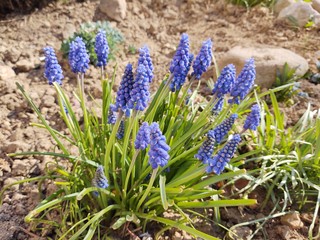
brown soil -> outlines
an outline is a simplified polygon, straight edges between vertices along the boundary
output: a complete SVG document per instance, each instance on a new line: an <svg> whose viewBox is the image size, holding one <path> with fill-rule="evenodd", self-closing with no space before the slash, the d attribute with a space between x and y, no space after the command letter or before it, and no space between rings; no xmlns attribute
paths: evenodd
<svg viewBox="0 0 320 240"><path fill-rule="evenodd" d="M0 61L13 68L17 74L14 79L0 81L0 143L0 187L19 179L40 175L44 171L45 165L50 159L46 157L30 157L10 158L6 154L18 151L48 151L53 149L53 142L45 131L29 126L30 122L38 122L36 116L29 108L14 84L16 81L24 85L52 126L58 129L65 128L57 113L53 89L48 86L47 82L43 77L43 64L40 60L43 46L51 45L58 51L62 41L73 29L73 25L77 30L81 23L108 19L97 10L98 1L86 1L82 3L71 1L58 1L28 15L11 15L0 21ZM214 41L214 52L217 57L236 45L249 46L257 44L265 44L287 48L303 56L309 61L311 69L315 69L314 59L320 39L318 29L297 29L286 26L276 21L272 13L266 8L258 7L249 11L244 8L226 4L222 1L184 1L178 0L171 4L166 4L161 1L128 1L127 19L119 23L111 20L111 24L122 32L126 40L117 54L118 71L117 84L127 62L136 63L137 54L130 54L128 48L133 45L138 48L146 44L150 47L155 69L155 77L154 90L168 69L169 64L180 38L181 33L186 32L190 35L192 53L196 54L203 40L211 37ZM23 218L30 209L36 204L38 194L37 185L25 183L5 193L4 198L4 203L0 208L0 240L27 239L34 236L27 230L28 226L23 223ZM319 99L320 85L314 85L302 79L302 90L309 94L310 99L295 98L296 104L289 108L284 105L284 110L289 114L288 119L289 125L303 114L308 102L311 102L313 107L320 107ZM222 218L227 227L239 222L262 217L264 213L247 209L241 217L239 210L233 209L235 218L230 218L229 213L223 212ZM86 76L86 90L98 99L101 95L100 84L98 80L99 71L92 67ZM267 222L266 229L271 239L282 239L281 231L282 225L277 220ZM68 72L63 82L63 87L66 91L71 93L76 83L72 74ZM203 230L216 236L222 237L225 233L211 224L204 223ZM295 235L302 237L293 239L305 239L307 230L303 229ZM111 61L106 69L110 75L116 63ZM262 233L254 239L263 239ZM189 239L185 236L181 238L176 237L171 239ZM49 189L43 189L43 193ZM67 72L67 67L63 68ZM292 234L297 232L292 230Z"/></svg>

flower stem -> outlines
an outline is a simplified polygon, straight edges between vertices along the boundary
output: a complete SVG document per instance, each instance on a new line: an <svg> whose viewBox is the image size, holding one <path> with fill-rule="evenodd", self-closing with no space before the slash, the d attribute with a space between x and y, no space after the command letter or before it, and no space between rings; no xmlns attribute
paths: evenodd
<svg viewBox="0 0 320 240"><path fill-rule="evenodd" d="M126 193L129 180L131 173L135 163L137 157L140 151L141 150L137 150L134 155L131 161L127 174L125 181L124 187L123 192L124 190L124 197L126 197Z"/></svg>

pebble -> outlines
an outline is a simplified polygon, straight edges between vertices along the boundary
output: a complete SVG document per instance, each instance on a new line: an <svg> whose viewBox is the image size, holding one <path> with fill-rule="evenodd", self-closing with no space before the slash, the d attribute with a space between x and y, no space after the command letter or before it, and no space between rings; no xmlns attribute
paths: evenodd
<svg viewBox="0 0 320 240"><path fill-rule="evenodd" d="M281 223L284 225L291 227L293 229L299 229L303 227L304 225L300 218L299 213L297 212L293 212L295 213L290 213L285 215L280 218Z"/></svg>

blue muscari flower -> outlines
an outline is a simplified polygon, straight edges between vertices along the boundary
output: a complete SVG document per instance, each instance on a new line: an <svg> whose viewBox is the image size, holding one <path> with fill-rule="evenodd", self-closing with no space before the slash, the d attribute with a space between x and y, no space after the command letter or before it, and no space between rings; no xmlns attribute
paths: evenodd
<svg viewBox="0 0 320 240"><path fill-rule="evenodd" d="M233 98L229 100L229 103L234 103L239 104L241 100L243 100L250 90L254 84L254 81L256 77L256 72L255 67L254 58L251 58L247 60L245 65L236 80L234 86L231 91L231 94L230 94Z"/></svg>
<svg viewBox="0 0 320 240"><path fill-rule="evenodd" d="M256 104L251 107L251 111L249 115L248 115L244 124L244 129L247 130L247 129L256 130L260 123L260 108L258 104Z"/></svg>
<svg viewBox="0 0 320 240"><path fill-rule="evenodd" d="M149 48L147 46L143 46L145 47L140 48L139 53L138 66L141 65L143 65L144 66L146 70L145 70L147 74L148 82L151 83L154 76L153 73L154 68L152 62L149 51Z"/></svg>
<svg viewBox="0 0 320 240"><path fill-rule="evenodd" d="M180 73L181 74L174 75L172 81L170 82L170 86L169 86L171 91L174 92L180 90L182 86L185 82L193 60L194 55L193 54L189 54L188 61L188 65L186 67L185 71Z"/></svg>
<svg viewBox="0 0 320 240"><path fill-rule="evenodd" d="M220 97L221 97L226 94L230 93L235 81L236 75L236 69L234 65L232 64L228 64L230 65L225 66L221 72L220 76L219 76L215 85L212 91L213 94L217 94L218 99Z"/></svg>
<svg viewBox="0 0 320 240"><path fill-rule="evenodd" d="M149 126L147 122L144 122L141 126L137 134L136 139L134 143L135 145L135 149L138 149L143 150L147 148L150 143L151 139L150 138L150 130Z"/></svg>
<svg viewBox="0 0 320 240"><path fill-rule="evenodd" d="M102 30L100 30L97 34L95 40L95 52L97 56L97 66L100 67L104 66L104 68L107 64L108 56L109 52L109 48L106 36L106 32Z"/></svg>
<svg viewBox="0 0 320 240"><path fill-rule="evenodd" d="M117 119L116 109L117 111L117 109L115 105L114 104L110 104L108 112L108 123L111 124L115 124Z"/></svg>
<svg viewBox="0 0 320 240"><path fill-rule="evenodd" d="M208 161L212 156L212 154L214 150L215 138L213 130L209 130L207 134L207 138L203 143L198 152L194 157L200 160L204 163L207 163Z"/></svg>
<svg viewBox="0 0 320 240"><path fill-rule="evenodd" d="M104 170L102 165L99 165L96 171L94 178L92 180L92 186L99 188L103 188L104 189L108 187L109 186L108 181L106 178L105 173L104 175ZM96 191L92 193L96 196L98 196L98 191L97 193Z"/></svg>
<svg viewBox="0 0 320 240"><path fill-rule="evenodd" d="M230 160L233 156L236 150L241 139L239 134L235 134L231 140L211 159L209 160L208 165L206 170L208 174L209 173L213 172L218 175L224 170L225 166Z"/></svg>
<svg viewBox="0 0 320 240"><path fill-rule="evenodd" d="M149 81L146 68L141 64L142 65L138 65L134 82L133 87L130 93L130 98L128 102L128 108L137 110L142 111L146 108L150 98L149 87Z"/></svg>
<svg viewBox="0 0 320 240"><path fill-rule="evenodd" d="M188 72L189 58L189 38L187 34L183 33L181 37L179 45L175 54L173 58L169 69L171 73L173 78L171 83L170 84L170 88L173 92L180 89L184 82Z"/></svg>
<svg viewBox="0 0 320 240"><path fill-rule="evenodd" d="M211 111L212 113L216 115L220 113L222 109L224 102L224 98L222 97L221 96L218 100L218 101L213 107Z"/></svg>
<svg viewBox="0 0 320 240"><path fill-rule="evenodd" d="M85 73L86 71L89 67L89 56L87 52L85 44L82 39L81 37L76 37L74 41L70 43L69 57L69 61L71 68L71 70L75 73Z"/></svg>
<svg viewBox="0 0 320 240"><path fill-rule="evenodd" d="M116 135L118 139L123 139L125 130L125 124L123 120L120 122L120 125L118 131Z"/></svg>
<svg viewBox="0 0 320 240"><path fill-rule="evenodd" d="M165 136L162 133L159 127L158 123L152 123L150 126L150 135L151 139L150 144L150 149L148 153L149 157L149 163L153 169L155 169L160 166L163 167L167 164L168 161L170 156L169 156L168 152L171 148L167 145Z"/></svg>
<svg viewBox="0 0 320 240"><path fill-rule="evenodd" d="M225 120L214 129L213 132L214 135L217 143L220 143L230 130L235 121L238 117L238 115L236 114L232 114L230 117Z"/></svg>
<svg viewBox="0 0 320 240"><path fill-rule="evenodd" d="M191 75L195 77L195 79L199 80L204 72L206 72L211 63L212 59L212 43L211 39L206 40L208 41L203 42L203 44L198 55L193 63L193 72Z"/></svg>
<svg viewBox="0 0 320 240"><path fill-rule="evenodd" d="M130 99L130 93L133 88L134 79L133 77L132 66L131 64L127 64L124 74L121 81L119 89L117 93L116 102L115 104L118 110L120 107L122 111L126 113L127 117L128 116L130 115L130 111L128 107L128 103Z"/></svg>
<svg viewBox="0 0 320 240"><path fill-rule="evenodd" d="M51 47L46 47L42 50L44 50L45 56L45 71L44 75L47 80L49 81L49 85L52 85L54 81L61 85L62 83L62 81L61 81L64 77L62 73L62 71L61 67L58 62L54 49Z"/></svg>

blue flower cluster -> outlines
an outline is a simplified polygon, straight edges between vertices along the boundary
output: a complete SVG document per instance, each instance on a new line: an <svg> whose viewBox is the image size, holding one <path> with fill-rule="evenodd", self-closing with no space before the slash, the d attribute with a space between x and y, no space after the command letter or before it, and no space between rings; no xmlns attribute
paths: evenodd
<svg viewBox="0 0 320 240"><path fill-rule="evenodd" d="M74 41L70 43L69 57L69 61L71 68L71 70L75 73L85 73L86 71L89 67L89 56L87 52L85 44L82 39L81 37L76 37Z"/></svg>
<svg viewBox="0 0 320 240"><path fill-rule="evenodd" d="M108 57L109 53L109 48L106 36L106 32L102 30L100 30L97 34L95 40L95 52L97 56L97 66L100 67L104 66L104 68L107 64Z"/></svg>
<svg viewBox="0 0 320 240"><path fill-rule="evenodd" d="M133 87L130 93L130 98L128 102L128 107L131 109L142 111L146 108L150 99L149 87L149 83L148 72L144 65L140 64L137 69L134 84L133 82Z"/></svg>
<svg viewBox="0 0 320 240"><path fill-rule="evenodd" d="M123 139L125 131L125 124L123 120L120 122L120 125L118 131L116 135L118 139Z"/></svg>
<svg viewBox="0 0 320 240"><path fill-rule="evenodd" d="M236 77L236 69L234 65L232 64L228 64L230 65L225 66L221 72L220 76L219 76L215 85L212 91L212 93L217 95L218 99L219 98L223 97L223 95L230 93L234 85Z"/></svg>
<svg viewBox="0 0 320 240"><path fill-rule="evenodd" d="M145 47L140 48L139 53L138 66L142 65L145 67L145 71L147 75L148 81L150 83L151 83L154 76L153 73L154 68L152 62L149 51L149 49L147 46L143 46Z"/></svg>
<svg viewBox="0 0 320 240"><path fill-rule="evenodd" d="M234 103L239 104L241 100L243 100L250 90L254 84L254 81L256 77L256 73L254 60L255 59L251 58L246 61L246 62L244 67L237 78L233 87L230 94L233 98L229 100L229 103Z"/></svg>
<svg viewBox="0 0 320 240"><path fill-rule="evenodd" d="M232 114L230 117L225 120L213 130L213 132L215 139L217 143L220 143L230 130L235 121L238 117L238 115L236 114Z"/></svg>
<svg viewBox="0 0 320 240"><path fill-rule="evenodd" d="M144 122L141 126L137 134L136 139L134 143L135 145L135 149L138 149L143 150L147 148L150 143L151 139L150 138L150 130L149 126L147 122Z"/></svg>
<svg viewBox="0 0 320 240"><path fill-rule="evenodd" d="M160 166L163 167L166 165L170 157L168 153L169 149L171 148L167 145L165 136L162 133L159 127L158 123L152 123L150 126L150 140L151 138L150 145L150 149L148 153L149 157L149 163L153 169L155 169Z"/></svg>
<svg viewBox="0 0 320 240"><path fill-rule="evenodd" d="M224 102L224 98L222 97L220 97L217 102L213 107L211 111L214 115L216 115L220 113L222 109Z"/></svg>
<svg viewBox="0 0 320 240"><path fill-rule="evenodd" d="M208 161L207 172L210 173L213 171L214 173L219 175L224 169L226 165L230 160L233 156L241 140L241 138L239 134L235 134L231 140L211 159Z"/></svg>
<svg viewBox="0 0 320 240"><path fill-rule="evenodd" d="M110 104L108 112L108 123L111 124L115 124L117 119L117 115L116 111L117 109L115 105L114 104Z"/></svg>
<svg viewBox="0 0 320 240"><path fill-rule="evenodd" d="M256 130L260 123L260 116L261 118L260 108L258 104L256 104L252 106L251 111L246 120L244 124L244 128L245 130L249 129L252 130Z"/></svg>
<svg viewBox="0 0 320 240"><path fill-rule="evenodd" d="M194 76L195 79L199 80L204 72L206 72L212 61L212 55L213 57L212 50L212 43L211 39L206 40L208 41L203 42L203 44L198 55L197 56L193 64L193 73L190 75Z"/></svg>
<svg viewBox="0 0 320 240"><path fill-rule="evenodd" d="M181 37L179 45L171 63L170 67L170 71L173 77L173 78L170 84L170 89L172 92L180 90L181 87L184 83L186 79L188 73L190 69L191 63L193 59L193 55L189 53L189 39L188 35L184 33Z"/></svg>
<svg viewBox="0 0 320 240"><path fill-rule="evenodd" d="M99 165L96 171L94 178L92 180L92 186L99 188L103 188L104 189L108 187L109 186L108 181L106 178L105 173L104 175L104 170L102 165ZM93 192L95 196L98 196L98 192Z"/></svg>
<svg viewBox="0 0 320 240"><path fill-rule="evenodd" d="M46 47L42 50L44 50L45 56L45 71L44 75L47 80L48 80L50 85L54 84L53 83L53 82L57 82L58 84L62 85L62 79L64 78L61 67L58 62L54 49L51 47Z"/></svg>
<svg viewBox="0 0 320 240"><path fill-rule="evenodd" d="M127 116L131 115L130 114L130 110L128 106L128 103L130 99L130 92L132 91L133 87L134 80L132 66L131 64L127 64L124 74L121 81L119 89L117 92L116 102L115 104L118 110L120 107L122 111L126 113Z"/></svg>
<svg viewBox="0 0 320 240"><path fill-rule="evenodd" d="M194 157L202 161L202 162L206 164L212 156L214 149L214 145L216 141L215 138L214 132L215 131L211 130L207 133L207 138L203 143L198 152Z"/></svg>

